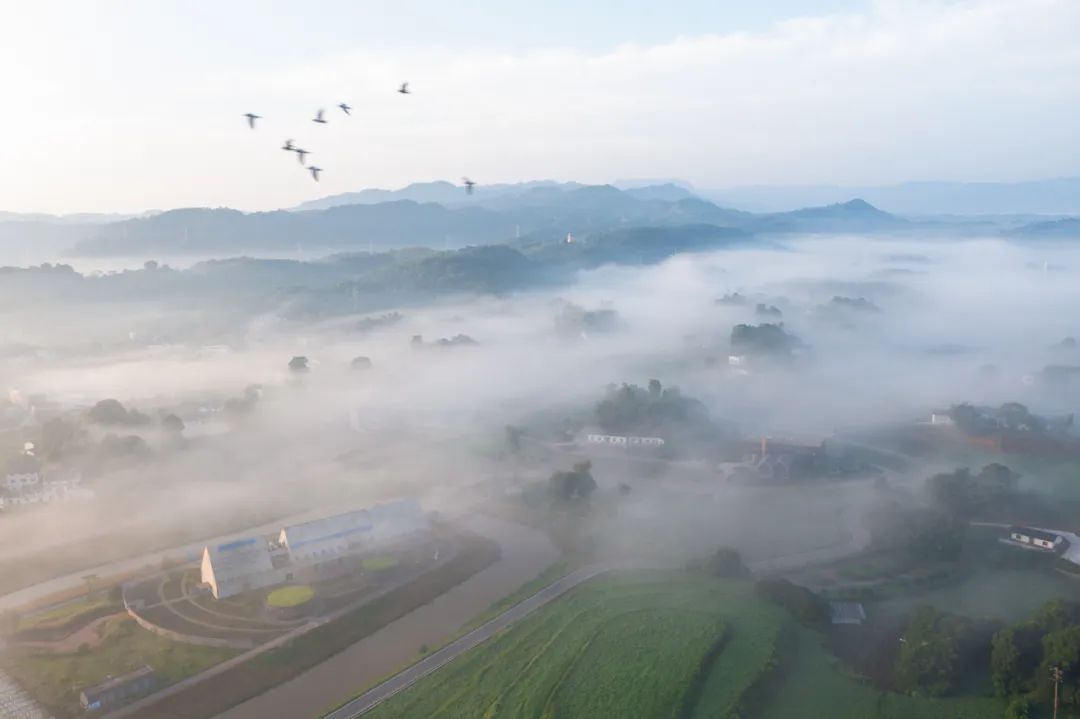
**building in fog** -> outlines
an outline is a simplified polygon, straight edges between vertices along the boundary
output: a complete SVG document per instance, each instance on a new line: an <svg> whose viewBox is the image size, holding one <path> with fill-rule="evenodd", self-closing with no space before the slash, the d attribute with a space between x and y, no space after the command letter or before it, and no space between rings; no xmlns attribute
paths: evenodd
<svg viewBox="0 0 1080 719"><path fill-rule="evenodd" d="M429 523L418 502L411 500L400 500L284 527L273 537L246 538L203 548L201 578L215 598L222 598L283 583L320 581L358 569L366 551L429 529Z"/></svg>
<svg viewBox="0 0 1080 719"><path fill-rule="evenodd" d="M1056 552L1067 547L1067 541L1059 534L1039 529L1020 526L1012 526L1009 530L1009 539L1013 542L1026 547L1039 549L1047 551Z"/></svg>
<svg viewBox="0 0 1080 719"><path fill-rule="evenodd" d="M585 435L585 440L587 444L608 446L620 448L639 447L660 447L665 445L665 439L658 437L651 437L612 435L593 433L589 433Z"/></svg>
<svg viewBox="0 0 1080 719"><path fill-rule="evenodd" d="M287 551L291 562L315 561L340 555L363 544L366 537L370 537L372 524L367 510L359 510L289 526L281 529L277 543Z"/></svg>
<svg viewBox="0 0 1080 719"><path fill-rule="evenodd" d="M209 587L214 598L224 598L255 589L272 585L282 581L275 575L268 542L263 538L244 538L213 546L205 546L203 553L201 567L201 581Z"/></svg>

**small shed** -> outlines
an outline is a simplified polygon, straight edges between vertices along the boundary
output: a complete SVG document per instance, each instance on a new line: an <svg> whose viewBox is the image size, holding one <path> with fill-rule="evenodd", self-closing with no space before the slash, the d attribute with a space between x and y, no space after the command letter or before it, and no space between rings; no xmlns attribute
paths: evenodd
<svg viewBox="0 0 1080 719"><path fill-rule="evenodd" d="M155 672L149 665L144 666L128 674L107 679L99 684L83 689L80 695L80 703L85 711L90 712L111 710L135 698L149 694L157 688L158 680Z"/></svg>
<svg viewBox="0 0 1080 719"><path fill-rule="evenodd" d="M830 603L830 620L833 625L861 625L866 619L866 613L862 604L858 602L848 601L834 601Z"/></svg>

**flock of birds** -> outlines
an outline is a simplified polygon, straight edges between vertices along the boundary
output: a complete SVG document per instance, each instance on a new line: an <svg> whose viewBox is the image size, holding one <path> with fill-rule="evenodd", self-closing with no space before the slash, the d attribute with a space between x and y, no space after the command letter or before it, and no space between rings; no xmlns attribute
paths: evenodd
<svg viewBox="0 0 1080 719"><path fill-rule="evenodd" d="M310 151L294 145L292 139L286 139L281 149L296 153L300 164L308 170L315 181L319 181L319 173L323 171L320 167L313 165L307 166L305 160ZM257 120L263 119L262 116L250 112L244 114L250 129L255 130ZM319 108L312 122L319 124L327 124L324 108ZM463 184L468 194L472 195L476 183L467 177L463 177ZM351 115L352 107L345 102L341 102L336 106L346 115ZM404 96L411 93L408 82L404 82L396 91Z"/></svg>

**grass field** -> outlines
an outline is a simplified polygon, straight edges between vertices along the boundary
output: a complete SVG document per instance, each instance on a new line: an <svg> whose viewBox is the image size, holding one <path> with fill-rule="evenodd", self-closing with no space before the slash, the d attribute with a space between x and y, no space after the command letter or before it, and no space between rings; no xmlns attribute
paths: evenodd
<svg viewBox="0 0 1080 719"><path fill-rule="evenodd" d="M691 574L642 572L595 580L522 622L495 641L484 645L370 713L371 719L410 717L482 717L486 719L509 717L677 717L698 715L694 708L708 699L708 707L736 707L742 694L767 667L776 633L785 620L779 610L757 603L747 582L724 583ZM730 653L740 670L739 677L715 676L711 670Z"/></svg>
<svg viewBox="0 0 1080 719"><path fill-rule="evenodd" d="M114 676L129 672L145 664L152 666L163 684L169 684L199 672L234 655L235 650L203 647L168 641L139 627L130 618L120 617L106 623L103 628L104 640L91 651L56 654L38 654L22 651L12 652L6 659L4 668L57 717L80 715L77 690L100 682L110 675Z"/></svg>
<svg viewBox="0 0 1080 719"><path fill-rule="evenodd" d="M267 606L278 608L289 608L299 606L311 600L314 596L314 591L309 585L293 585L289 586L281 587L270 592L266 599Z"/></svg>
<svg viewBox="0 0 1080 719"><path fill-rule="evenodd" d="M389 569L397 566L398 561L395 557L388 555L375 555L364 557L361 562L362 569L366 571L380 571Z"/></svg>
<svg viewBox="0 0 1080 719"><path fill-rule="evenodd" d="M848 672L822 645L819 635L796 624L783 610L758 600L747 580L718 580L682 572L635 572L593 580L374 709L364 719L733 719L738 716L759 719L997 719L1005 709L999 700L987 697L927 698L881 692Z"/></svg>

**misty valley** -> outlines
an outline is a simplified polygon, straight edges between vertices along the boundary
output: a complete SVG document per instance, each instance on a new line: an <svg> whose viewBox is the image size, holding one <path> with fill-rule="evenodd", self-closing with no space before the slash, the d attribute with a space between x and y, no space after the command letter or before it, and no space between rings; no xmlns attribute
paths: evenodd
<svg viewBox="0 0 1080 719"><path fill-rule="evenodd" d="M725 210L670 186L636 191L575 187L499 191L471 216L488 236L461 225L452 248L409 222L417 207L441 226L466 209L381 196L335 209L354 215L327 235L313 229L333 207L234 217L214 231L215 216L163 214L99 226L94 236L30 264L0 267L1 354L6 393L0 408L1 694L25 716L208 717L653 716L1016 717L1080 695L1080 681L1050 668L1080 666L1080 431L1073 420L1080 394L1080 326L1070 310L1080 299L1080 248L1019 232L1020 219L981 223L899 218L859 201L772 216ZM389 239L371 213L397 213L401 239ZM302 236L322 250L288 253ZM186 225L190 247L169 240Z"/></svg>

